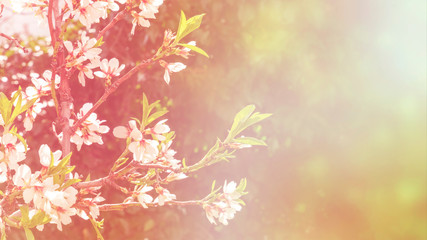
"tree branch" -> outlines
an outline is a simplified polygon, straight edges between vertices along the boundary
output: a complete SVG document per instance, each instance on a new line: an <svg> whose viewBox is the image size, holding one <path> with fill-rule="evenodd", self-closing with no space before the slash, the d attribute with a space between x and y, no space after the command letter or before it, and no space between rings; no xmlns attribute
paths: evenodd
<svg viewBox="0 0 427 240"><path fill-rule="evenodd" d="M120 78L114 82L112 84L109 88L106 89L104 93L100 98L94 105L82 118L78 119L71 129L71 132L74 133L77 129L101 104L106 101L109 96L125 81L131 77L134 74L141 69L147 66L153 62L152 58L149 59L144 61L138 64L134 67L128 72Z"/></svg>
<svg viewBox="0 0 427 240"><path fill-rule="evenodd" d="M0 37L1 36L9 40L18 47L22 49L25 52L23 53L27 53L29 51L17 41L18 40L14 38L3 33L0 33Z"/></svg>
<svg viewBox="0 0 427 240"><path fill-rule="evenodd" d="M125 9L121 11L113 18L113 20L99 32L97 36L97 40L99 40L105 33L107 31L115 25L119 20L123 19L128 10Z"/></svg>
<svg viewBox="0 0 427 240"><path fill-rule="evenodd" d="M141 203L137 202L129 202L129 203L109 204L100 205L99 208L100 211L118 211L123 210L130 207L142 207ZM201 200L194 200L192 201L171 201L165 202L165 205L190 206L188 205L199 205L203 204ZM147 203L146 205L149 207L156 207L161 206L157 203Z"/></svg>

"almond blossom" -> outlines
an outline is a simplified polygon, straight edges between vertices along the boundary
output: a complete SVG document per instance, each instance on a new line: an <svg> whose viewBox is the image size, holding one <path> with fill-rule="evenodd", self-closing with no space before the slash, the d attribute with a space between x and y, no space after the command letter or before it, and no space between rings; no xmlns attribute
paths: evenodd
<svg viewBox="0 0 427 240"><path fill-rule="evenodd" d="M96 71L94 74L98 77L107 79L107 81L109 81L115 76L119 76L121 71L125 68L125 65L123 64L119 66L119 62L118 59L114 58L113 58L108 61L107 59L103 59L101 62L100 67L101 71Z"/></svg>
<svg viewBox="0 0 427 240"><path fill-rule="evenodd" d="M77 149L79 152L83 144L90 145L95 142L102 145L103 143L101 135L106 133L109 131L109 127L101 124L105 122L105 120L97 120L97 113L91 113L79 127L71 138L71 142L75 143L77 145ZM77 115L77 119L83 118L88 111L93 107L93 103L85 103ZM74 124L74 120L70 120L70 125Z"/></svg>
<svg viewBox="0 0 427 240"><path fill-rule="evenodd" d="M236 212L242 210L241 204L241 200L239 199L243 193L238 191L236 183L232 181L229 183L225 182L223 188L223 193L218 195L216 201L210 202L205 202L203 205L204 210L206 211L206 215L208 219L211 223L216 224L215 218L216 220L217 218L219 222L227 226L229 220L233 218Z"/></svg>
<svg viewBox="0 0 427 240"><path fill-rule="evenodd" d="M168 63L162 60L159 61L159 62L161 66L165 68L164 79L167 84L171 83L170 82L170 74L173 72L179 72L186 68L186 65L180 62L170 63Z"/></svg>
<svg viewBox="0 0 427 240"><path fill-rule="evenodd" d="M102 51L102 49L95 47L97 43L98 40L95 38L91 38L87 36L86 35L86 31L83 31L81 37L81 41L77 41L77 46L74 47L72 43L69 41L64 41L64 45L66 48L69 54L66 59L67 62L66 65L69 68L73 66L79 65L81 63L86 60L90 60L99 59L99 55Z"/></svg>
<svg viewBox="0 0 427 240"><path fill-rule="evenodd" d="M163 141L166 140L166 137L161 134L163 134L168 133L170 130L169 126L165 124L164 123L168 120L166 119L160 121L152 128L148 129L147 134L151 134L156 137L159 141Z"/></svg>
<svg viewBox="0 0 427 240"><path fill-rule="evenodd" d="M90 27L91 24L99 22L100 18L106 15L107 7L106 9L107 4L105 2L99 1L92 2L91 0L80 0L80 7L73 9L69 11L64 15L64 19L65 19L71 16L78 19L84 26L89 27Z"/></svg>
<svg viewBox="0 0 427 240"><path fill-rule="evenodd" d="M150 27L150 23L148 19L155 19L155 16L153 12L147 11L140 11L138 14L136 11L132 11L131 14L134 19L132 21L132 27L131 34L134 35L136 26L139 25L143 27Z"/></svg>
<svg viewBox="0 0 427 240"><path fill-rule="evenodd" d="M26 94L28 100L35 98L39 98L49 93L51 90L52 73L50 70L46 70L43 74L43 78L39 78L33 77L31 80L34 85L35 86L30 86L26 88L25 94ZM60 79L59 75L55 75L55 88L59 88Z"/></svg>
<svg viewBox="0 0 427 240"><path fill-rule="evenodd" d="M52 153L48 145L46 144L42 144L39 149L39 156L41 165L45 167L49 167L51 163L53 156L53 166L57 166L58 165L60 161L59 161L62 154L62 151L58 150Z"/></svg>
<svg viewBox="0 0 427 240"><path fill-rule="evenodd" d="M145 193L150 191L154 188L153 187L144 185L146 186L144 186L136 192L136 196L138 200L138 201L144 208L148 208L147 203L151 203L153 200L152 196L151 196Z"/></svg>
<svg viewBox="0 0 427 240"><path fill-rule="evenodd" d="M145 11L150 12L154 14L154 13L158 13L158 8L163 4L163 0L141 0L139 7L142 11Z"/></svg>
<svg viewBox="0 0 427 240"><path fill-rule="evenodd" d="M7 164L10 169L14 169L14 170L18 168L18 162L24 161L25 157L25 148L22 142L17 143L17 137L10 133L7 133L0 137L0 142L3 147L4 147L4 151L2 155L0 155L3 159L3 161Z"/></svg>
<svg viewBox="0 0 427 240"><path fill-rule="evenodd" d="M163 206L165 202L171 201L176 199L176 195L175 194L171 194L168 190L160 186L159 186L157 187L156 188L156 192L159 194L158 197L152 202L160 204L159 205L159 206Z"/></svg>
<svg viewBox="0 0 427 240"><path fill-rule="evenodd" d="M127 127L121 126L115 127L113 131L113 135L118 138L126 138L131 137L136 138L140 135L138 134L142 134L138 129L135 120L130 120Z"/></svg>

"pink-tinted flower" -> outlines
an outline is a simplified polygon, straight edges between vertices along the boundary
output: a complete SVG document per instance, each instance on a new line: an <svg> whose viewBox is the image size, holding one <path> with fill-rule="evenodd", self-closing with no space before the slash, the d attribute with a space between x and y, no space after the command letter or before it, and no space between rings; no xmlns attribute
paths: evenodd
<svg viewBox="0 0 427 240"><path fill-rule="evenodd" d="M171 83L170 82L170 74L173 72L177 72L181 71L186 68L186 67L187 66L182 63L178 62L172 63L168 63L162 60L159 61L159 62L161 66L165 68L164 79L167 84Z"/></svg>
<svg viewBox="0 0 427 240"><path fill-rule="evenodd" d="M53 166L57 166L58 165L60 161L59 161L62 154L62 151L58 150L52 153L48 145L46 144L42 144L39 149L39 153L40 163L45 167L49 167L52 159L51 158L53 155Z"/></svg>
<svg viewBox="0 0 427 240"><path fill-rule="evenodd" d="M138 200L138 201L144 208L148 208L147 203L151 203L153 200L153 199L150 195L146 194L148 192L152 190L154 188L150 186L144 186L136 192L136 196Z"/></svg>
<svg viewBox="0 0 427 240"><path fill-rule="evenodd" d="M94 73L97 77L104 78L110 80L115 76L119 76L121 71L125 68L125 65L123 64L119 66L119 62L118 59L114 58L113 58L108 61L107 59L103 59L101 62L100 67L101 71L97 71Z"/></svg>
<svg viewBox="0 0 427 240"><path fill-rule="evenodd" d="M163 4L163 0L141 0L141 2L139 6L140 10L143 11L149 12L153 13L153 14L158 12L158 7L162 5Z"/></svg>
<svg viewBox="0 0 427 240"><path fill-rule="evenodd" d="M104 125L100 125L106 120L97 120L97 113L91 113L79 127L71 138L71 142L75 143L77 145L77 149L80 150L83 144L90 145L93 143L103 144L101 134L105 134L109 131L109 127ZM91 103L85 103L77 115L78 119L82 118L94 105ZM70 125L74 124L74 120L70 120Z"/></svg>
<svg viewBox="0 0 427 240"><path fill-rule="evenodd" d="M114 128L113 133L114 136L118 138L125 138L132 137L135 139L140 138L142 137L142 133L138 130L135 120L130 120L127 127L123 126L119 126Z"/></svg>
<svg viewBox="0 0 427 240"><path fill-rule="evenodd" d="M160 121L152 128L148 129L147 134L151 134L155 136L159 141L163 141L166 140L166 137L161 134L163 134L168 133L170 130L169 126L164 123L168 120L166 119Z"/></svg>
<svg viewBox="0 0 427 240"><path fill-rule="evenodd" d="M25 159L25 148L23 144L21 142L17 143L17 137L10 133L7 133L0 137L0 142L4 148L4 152L3 157L4 158L7 165L8 165L10 169L17 169L18 167L18 162L20 162Z"/></svg>
<svg viewBox="0 0 427 240"><path fill-rule="evenodd" d="M175 194L171 194L168 190L160 186L158 187L156 187L156 191L159 195L158 196L154 201L154 203L158 203L160 205L158 206L163 206L165 202L171 201L176 199L176 195Z"/></svg>

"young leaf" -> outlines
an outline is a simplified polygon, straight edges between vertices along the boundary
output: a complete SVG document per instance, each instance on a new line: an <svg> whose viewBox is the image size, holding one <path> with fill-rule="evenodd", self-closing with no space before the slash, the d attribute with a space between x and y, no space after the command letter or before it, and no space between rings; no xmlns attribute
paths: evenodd
<svg viewBox="0 0 427 240"><path fill-rule="evenodd" d="M35 239L33 234L31 230L28 228L24 228L25 233L26 237L27 240L33 240Z"/></svg>
<svg viewBox="0 0 427 240"><path fill-rule="evenodd" d="M20 205L21 217L21 222L22 226L27 226L29 223L30 222L29 217L29 209L27 205L22 205L21 207Z"/></svg>
<svg viewBox="0 0 427 240"><path fill-rule="evenodd" d="M198 47L193 45L187 44L177 44L182 46L188 48L202 55L207 57L208 58L209 58L208 54L205 51Z"/></svg>
<svg viewBox="0 0 427 240"><path fill-rule="evenodd" d="M0 92L0 112L3 118L5 124L8 124L9 122L10 114L12 106L12 104L7 97L3 92Z"/></svg>
<svg viewBox="0 0 427 240"><path fill-rule="evenodd" d="M169 112L166 110L164 111L159 111L154 113L150 116L148 117L146 125L148 125L152 122L156 120L158 118L166 114L167 113Z"/></svg>
<svg viewBox="0 0 427 240"><path fill-rule="evenodd" d="M181 15L176 37L175 42L180 42L178 41L182 38L181 36L183 32L186 27L186 17L183 11L181 11Z"/></svg>
<svg viewBox="0 0 427 240"><path fill-rule="evenodd" d="M232 141L239 143L252 145L256 145L267 146L267 144L263 141L262 140L250 137L243 137L241 138L236 138Z"/></svg>
<svg viewBox="0 0 427 240"><path fill-rule="evenodd" d="M211 187L211 192L213 192L215 188L215 186L216 180L214 180Z"/></svg>
<svg viewBox="0 0 427 240"><path fill-rule="evenodd" d="M245 107L242 110L237 113L235 117L229 134L230 138L233 138L242 131L240 129L241 124L247 120L255 109L255 106L253 105L249 105Z"/></svg>
<svg viewBox="0 0 427 240"><path fill-rule="evenodd" d="M194 16L187 20L185 20L185 16L183 12L181 14L180 27L181 25L181 20L184 22L181 27L178 28L177 37L176 35L175 43L177 43L183 38L190 33L200 27L200 25L202 21L202 19L205 14L202 14Z"/></svg>
<svg viewBox="0 0 427 240"><path fill-rule="evenodd" d="M24 145L25 151L26 153L28 149L28 146L25 139L20 135L17 133L13 131L10 131L10 133L17 137L20 142Z"/></svg>

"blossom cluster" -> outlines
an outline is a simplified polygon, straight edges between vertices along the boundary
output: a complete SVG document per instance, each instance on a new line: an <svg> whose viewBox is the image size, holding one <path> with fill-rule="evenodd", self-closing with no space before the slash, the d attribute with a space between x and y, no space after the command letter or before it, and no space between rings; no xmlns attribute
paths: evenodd
<svg viewBox="0 0 427 240"><path fill-rule="evenodd" d="M78 39L61 39L64 35L54 36L51 30L53 42L61 45L51 46L52 57L62 64L52 64L53 71L45 70L42 76L31 74L32 85L27 87L24 92L21 88L13 92L10 100L4 93L0 94L0 184L7 183L0 200L0 234L4 237L7 224L24 229L27 236L32 236L30 228L42 229L46 223L56 224L58 229L62 231L62 226L71 223L73 215L91 220L98 234L100 210L116 210L121 207L140 205L144 208L177 204L195 204L203 207L210 222L216 224L216 220L225 225L245 203L239 198L245 194L246 180L242 180L238 186L235 182L225 183L220 194L212 187L212 192L202 200L181 202L166 186L171 182L188 178L187 174L220 161L233 157L234 150L255 145L265 145L264 141L252 138L236 137L243 130L269 116L269 114L253 113L255 106L247 106L237 114L227 137L223 142L219 139L200 161L188 166L181 160L175 159L176 151L172 149L174 133L167 124L167 119L160 119L168 111L160 110L158 103L149 104L144 93L143 100L143 119L132 118L126 126L115 127L112 132L115 137L126 140L126 148L114 163L109 175L99 179L82 182L82 177L73 172L74 168L70 163L72 153L70 142L75 144L77 151L81 151L83 145L104 144L103 136L111 131L104 120L100 120L95 112L98 106L125 80L145 64L138 64L118 80L111 86L114 77L119 77L125 67L117 58L101 59L102 34L126 11L133 17L131 34L134 34L136 26L150 27L149 19L154 19L164 0L67 0L54 2L46 0L14 0L12 6L16 10L30 9L46 20L49 10L52 15L52 3L59 4L49 22L51 28L53 19L57 25L59 20L69 22L78 21L88 29L93 24L108 17L108 13L123 10L95 37L88 36L86 31L80 30ZM158 49L157 53L144 63L150 64L157 63L165 69L164 80L169 85L171 74L184 70L187 66L180 62L167 62L164 58L174 55L188 59L192 50L207 57L209 56L192 41L184 44L179 41L200 26L203 14L195 16L187 20L183 11L177 33L166 29L162 46ZM32 128L36 117L42 114L45 107L55 105L59 119L51 124L53 129L63 148L53 152L48 145L42 144L38 150L40 170L33 172L26 161L35 162L27 158L27 153L30 149L24 137ZM106 90L103 96L96 104L84 103L78 112L74 112L73 103L66 96L71 95L68 82L74 78L77 70L77 79L82 86L86 86L86 80L97 77L104 80ZM126 199L112 207L108 204L100 205L105 200L101 195L101 189L106 183L111 185L126 195ZM15 119L22 120L25 131L17 131L21 124L16 124ZM56 134L56 123L60 126L62 132ZM59 101L55 94L57 87L60 96ZM47 96L52 96L51 101L43 101ZM64 47L66 51L58 50Z"/></svg>
<svg viewBox="0 0 427 240"><path fill-rule="evenodd" d="M120 65L118 59L114 58L110 59L103 59L99 56L103 49L97 47L98 40L95 38L91 38L86 36L87 32L83 32L80 41L76 41L74 44L70 41L64 41L64 45L68 51L68 55L66 58L66 67L70 72L74 67L79 71L78 78L79 81L82 86L85 86L85 77L90 79L94 79L94 74L98 77L104 79L110 83L112 78L120 75L120 72L125 68L124 64ZM93 73L93 69L99 67L101 71L97 71Z"/></svg>
<svg viewBox="0 0 427 240"><path fill-rule="evenodd" d="M243 194L243 188L241 183L238 188L236 183L232 181L229 183L225 182L222 193L218 195L214 201L210 202L209 201L203 204L203 208L205 209L207 218L211 223L216 224L215 218L216 220L217 218L219 222L227 226L229 220L233 218L236 212L241 210L243 202L240 198Z"/></svg>
<svg viewBox="0 0 427 240"><path fill-rule="evenodd" d="M132 8L131 14L133 18L132 23L133 26L131 32L132 36L134 34L136 26L149 27L150 23L148 19L155 19L155 14L158 13L158 8L163 4L163 0L86 0L65 0L65 4L62 4L61 8L61 12L63 12L63 20L72 19L77 20L82 24L88 28L95 23L99 23L101 19L106 19L108 15L108 11L116 12L120 10L119 4L126 4ZM46 20L47 16L48 2L47 0L12 0L12 7L15 11L20 12L29 9L36 13L41 19Z"/></svg>
<svg viewBox="0 0 427 240"><path fill-rule="evenodd" d="M79 201L79 191L72 186L66 186L64 181L61 185L56 175L52 173L53 168L59 165L62 152L58 150L52 153L49 146L45 144L41 145L38 152L40 163L42 167L40 171L36 171L32 173L30 167L25 164L20 164L26 158L24 145L21 142L17 143L17 138L10 133L6 133L1 137L0 168L0 183L8 181L14 184L11 192L20 192L24 203L29 207L29 218L31 218L37 213L42 213L47 216L48 222L56 224L58 229L62 231L62 226L71 223L71 216L78 215L84 218L87 216L84 209L78 208L76 203ZM99 214L97 207L89 210L89 214L94 218L97 218ZM74 175L69 174L68 179L78 178L78 175ZM44 224L37 225L37 230L43 230Z"/></svg>

